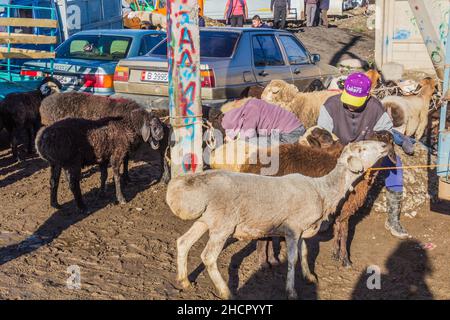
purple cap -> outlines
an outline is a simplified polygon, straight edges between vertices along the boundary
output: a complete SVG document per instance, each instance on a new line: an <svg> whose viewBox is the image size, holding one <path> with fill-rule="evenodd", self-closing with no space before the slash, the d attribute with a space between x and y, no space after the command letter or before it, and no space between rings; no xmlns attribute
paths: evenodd
<svg viewBox="0 0 450 320"><path fill-rule="evenodd" d="M347 79L345 83L345 87L341 97L341 101L345 104L356 107L360 107L364 105L366 101L370 94L371 90L372 83L369 77L363 73L355 73L350 75Z"/></svg>

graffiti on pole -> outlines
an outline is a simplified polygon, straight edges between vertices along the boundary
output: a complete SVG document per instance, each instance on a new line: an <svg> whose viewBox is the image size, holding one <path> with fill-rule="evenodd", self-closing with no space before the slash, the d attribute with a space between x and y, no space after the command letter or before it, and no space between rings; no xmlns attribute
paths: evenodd
<svg viewBox="0 0 450 320"><path fill-rule="evenodd" d="M181 162L179 167L184 171L181 173L194 173L199 169L202 156L201 143L202 139L201 134L202 118L201 114L200 91L200 69L198 41L199 37L198 20L198 9L197 0L170 0L168 8L168 49L169 71L169 96L170 102L169 106L171 115L175 130L175 140L178 145L178 157ZM200 150L198 150L198 145L200 141Z"/></svg>

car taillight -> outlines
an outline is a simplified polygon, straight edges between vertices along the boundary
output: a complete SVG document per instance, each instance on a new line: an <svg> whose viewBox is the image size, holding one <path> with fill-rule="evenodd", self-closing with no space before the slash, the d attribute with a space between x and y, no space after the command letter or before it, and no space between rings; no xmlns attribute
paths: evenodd
<svg viewBox="0 0 450 320"><path fill-rule="evenodd" d="M114 81L127 82L128 82L129 78L129 69L128 67L124 67L118 66L115 71L114 77Z"/></svg>
<svg viewBox="0 0 450 320"><path fill-rule="evenodd" d="M205 70L201 70L201 74L200 72L201 78L201 87L206 88L214 88L215 86L215 75L213 70L212 69L209 69Z"/></svg>
<svg viewBox="0 0 450 320"><path fill-rule="evenodd" d="M92 75L88 74L83 76L84 84L85 87L102 88L112 88L113 86L113 75Z"/></svg>
<svg viewBox="0 0 450 320"><path fill-rule="evenodd" d="M43 76L43 72L34 70L21 70L20 74L21 76L36 77L41 77Z"/></svg>

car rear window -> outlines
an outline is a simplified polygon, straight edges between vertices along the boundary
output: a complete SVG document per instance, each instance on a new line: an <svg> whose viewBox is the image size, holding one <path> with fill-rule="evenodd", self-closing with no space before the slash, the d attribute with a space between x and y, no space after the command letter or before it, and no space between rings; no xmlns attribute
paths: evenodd
<svg viewBox="0 0 450 320"><path fill-rule="evenodd" d="M202 31L200 33L200 53L201 57L208 58L228 58L232 56L234 49L239 38L239 33L232 32ZM167 40L166 40L153 49L149 54L154 55L158 55L167 56Z"/></svg>
<svg viewBox="0 0 450 320"><path fill-rule="evenodd" d="M92 60L117 61L121 59L126 58L133 38L120 36L98 35L81 35L79 36L75 36L62 44L57 50L56 55L57 58L66 58Z"/></svg>

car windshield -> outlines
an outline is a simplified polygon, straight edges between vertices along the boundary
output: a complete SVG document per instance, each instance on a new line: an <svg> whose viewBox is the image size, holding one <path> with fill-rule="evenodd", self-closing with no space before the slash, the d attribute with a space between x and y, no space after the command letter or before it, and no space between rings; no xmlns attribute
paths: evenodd
<svg viewBox="0 0 450 320"><path fill-rule="evenodd" d="M128 37L108 35L78 35L80 36L75 36L65 42L57 49L56 56L58 58L80 59L91 60L118 61L121 59L126 58L133 38Z"/></svg>
<svg viewBox="0 0 450 320"><path fill-rule="evenodd" d="M206 31L200 31L200 53L201 57L206 58L228 58L232 56L236 43L239 38L239 33L234 32ZM156 55L167 56L167 40L166 40L150 51L148 55Z"/></svg>

